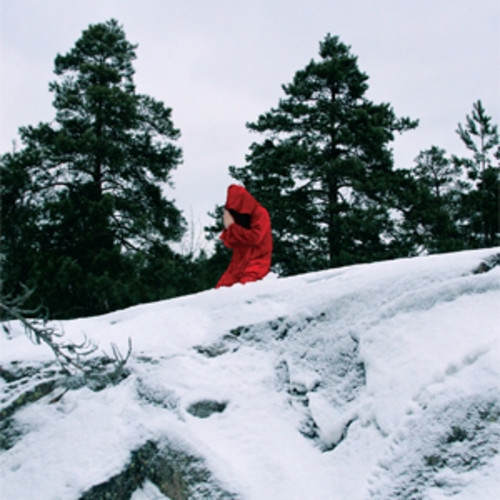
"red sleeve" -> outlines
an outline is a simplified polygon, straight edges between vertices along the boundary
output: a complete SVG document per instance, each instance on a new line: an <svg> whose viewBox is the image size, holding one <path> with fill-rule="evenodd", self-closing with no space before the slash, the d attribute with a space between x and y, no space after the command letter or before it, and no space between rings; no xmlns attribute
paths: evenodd
<svg viewBox="0 0 500 500"><path fill-rule="evenodd" d="M270 228L270 220L267 212L263 211L255 217L255 221L252 221L250 229L246 229L235 223L231 224L228 228L223 231L221 238L228 248L239 245L245 245L252 246L260 244Z"/></svg>

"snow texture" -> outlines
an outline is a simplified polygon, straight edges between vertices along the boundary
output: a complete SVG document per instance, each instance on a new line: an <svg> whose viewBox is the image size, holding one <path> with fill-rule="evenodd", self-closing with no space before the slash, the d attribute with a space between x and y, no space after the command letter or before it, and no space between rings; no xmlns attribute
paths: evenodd
<svg viewBox="0 0 500 500"><path fill-rule="evenodd" d="M47 347L31 344L19 325L12 322L10 335L0 335L0 498L20 500L98 499L102 487L123 479L123 499L154 500L169 498L228 498L264 500L453 499L461 500L496 499L500 486L500 268L497 248L360 265L209 291L162 302L141 305L102 316L60 322L67 338L77 341L86 335L106 350L114 343L125 353L129 337L134 348L128 364L130 375L118 384L101 390L76 385L57 400L65 380ZM15 401L25 403L13 410Z"/></svg>

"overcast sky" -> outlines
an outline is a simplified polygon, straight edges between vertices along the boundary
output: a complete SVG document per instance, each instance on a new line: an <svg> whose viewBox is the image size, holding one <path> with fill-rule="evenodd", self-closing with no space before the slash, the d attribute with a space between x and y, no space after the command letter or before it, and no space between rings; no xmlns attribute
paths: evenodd
<svg viewBox="0 0 500 500"><path fill-rule="evenodd" d="M369 76L368 98L377 103L389 102L398 115L421 120L419 128L396 138L393 146L397 167L410 166L420 151L436 145L458 155L465 152L455 130L471 111L473 103L480 98L495 124L500 122L500 1L493 0L0 0L1 108L0 153L10 151L19 127L53 120L55 113L48 84L55 79L53 64L56 55L67 53L89 25L115 18L123 27L129 42L138 43L135 80L137 92L151 96L172 108L174 125L183 133L178 145L183 148L184 162L174 174L175 189L173 195L187 220L199 225L209 222L206 214L225 199L229 165L242 166L250 144L260 138L246 130L245 124L276 105L283 94L281 85L291 82L295 73L304 68L311 59L318 59L319 44L327 34L338 35L358 58L358 67Z"/></svg>

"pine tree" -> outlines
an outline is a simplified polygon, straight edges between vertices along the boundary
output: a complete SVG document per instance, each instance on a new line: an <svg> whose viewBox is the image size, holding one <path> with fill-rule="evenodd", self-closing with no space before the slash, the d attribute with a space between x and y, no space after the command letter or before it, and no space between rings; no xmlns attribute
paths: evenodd
<svg viewBox="0 0 500 500"><path fill-rule="evenodd" d="M403 221L400 228L400 239L405 242L408 254L412 255L424 252L434 253L448 251L454 251L462 249L463 245L456 222L459 206L459 171L451 159L446 156L446 151L433 145L430 149L421 151L415 160L413 169L399 172L406 177L400 182L398 196L399 208L403 214Z"/></svg>
<svg viewBox="0 0 500 500"><path fill-rule="evenodd" d="M263 141L252 143L245 167L230 167L231 175L246 186L270 212L275 236L274 262L287 274L295 273L390 257L394 252L390 244L393 228L389 212L389 194L393 169L392 151L387 146L394 138L394 132L402 132L416 127L418 123L407 118L398 119L389 104L374 104L365 97L368 77L359 70L356 57L350 53L350 48L339 41L338 37L328 35L320 45L320 62L312 61L302 70L295 73L292 83L281 86L285 94L276 107L261 115L256 122L247 124L248 129L264 135Z"/></svg>
<svg viewBox="0 0 500 500"><path fill-rule="evenodd" d="M179 239L184 229L184 220L173 202L164 197L163 186L171 182L171 173L181 161L182 151L173 143L181 134L173 125L170 108L150 97L136 93L133 78L136 46L129 43L121 26L114 19L104 23L89 26L69 52L55 58L55 81L48 87L54 95L53 104L56 110L55 121L19 129L24 149L3 156L2 219L3 224L2 251L5 255L5 285L15 292L16 285L22 282L36 289L32 299L45 303L53 315L64 316L102 312L141 300L140 269L137 264L151 261L146 256L154 249L164 257L168 249L168 242ZM21 222L24 212L31 214L25 223Z"/></svg>
<svg viewBox="0 0 500 500"><path fill-rule="evenodd" d="M472 158L462 158L454 157L455 164L464 171L469 181L463 184L462 208L459 222L461 226L463 237L468 247L485 247L498 245L500 241L500 223L499 219L500 203L500 141L497 125L493 125L482 104L481 99L473 104L472 115L467 115L465 126L458 124L457 132L467 148L472 154Z"/></svg>

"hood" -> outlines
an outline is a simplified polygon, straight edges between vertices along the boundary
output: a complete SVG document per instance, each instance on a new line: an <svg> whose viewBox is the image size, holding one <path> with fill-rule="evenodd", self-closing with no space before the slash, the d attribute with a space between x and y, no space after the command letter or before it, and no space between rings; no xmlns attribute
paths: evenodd
<svg viewBox="0 0 500 500"><path fill-rule="evenodd" d="M235 211L241 214L252 214L258 204L257 200L243 187L233 184L228 187L227 194L227 200L225 206L226 209L230 209Z"/></svg>

